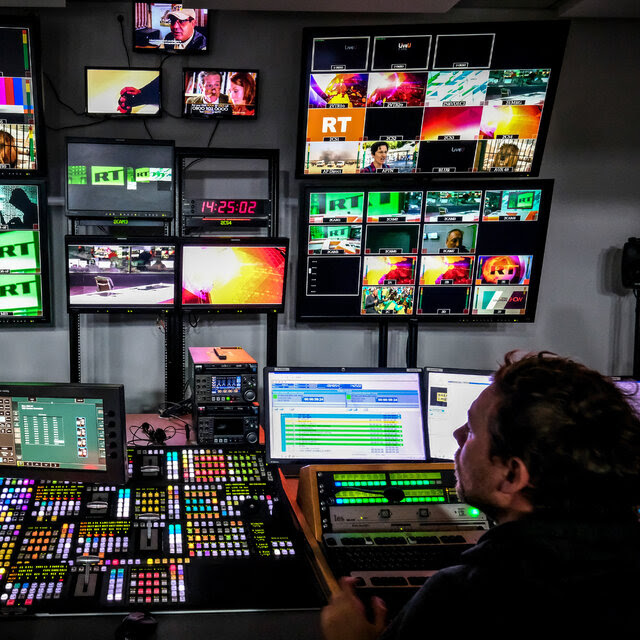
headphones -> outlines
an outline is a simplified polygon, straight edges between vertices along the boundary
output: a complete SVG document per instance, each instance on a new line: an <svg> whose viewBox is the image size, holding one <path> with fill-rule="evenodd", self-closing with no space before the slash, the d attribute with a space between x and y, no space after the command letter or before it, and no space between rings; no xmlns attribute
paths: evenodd
<svg viewBox="0 0 640 640"><path fill-rule="evenodd" d="M142 430L147 436L150 442L152 443L161 445L164 444L167 439L167 435L164 429L160 428L155 428L147 422L143 422L140 426Z"/></svg>

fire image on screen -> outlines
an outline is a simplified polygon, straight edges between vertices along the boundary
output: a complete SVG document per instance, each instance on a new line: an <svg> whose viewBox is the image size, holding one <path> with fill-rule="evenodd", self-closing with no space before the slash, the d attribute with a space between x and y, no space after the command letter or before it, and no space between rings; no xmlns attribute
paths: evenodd
<svg viewBox="0 0 640 640"><path fill-rule="evenodd" d="M415 275L416 259L411 257L401 256L374 256L365 258L363 282L364 285L379 285L392 284L403 285L414 284L415 280Z"/></svg>
<svg viewBox="0 0 640 640"><path fill-rule="evenodd" d="M286 256L286 247L277 247L184 246L183 250L182 281L182 303L186 305L200 304L214 307L219 306L247 305L251 306L278 305L283 303Z"/></svg>
<svg viewBox="0 0 640 640"><path fill-rule="evenodd" d="M474 258L467 256L425 256L422 258L421 269L420 284L425 285L454 284L471 284L471 275L473 266Z"/></svg>

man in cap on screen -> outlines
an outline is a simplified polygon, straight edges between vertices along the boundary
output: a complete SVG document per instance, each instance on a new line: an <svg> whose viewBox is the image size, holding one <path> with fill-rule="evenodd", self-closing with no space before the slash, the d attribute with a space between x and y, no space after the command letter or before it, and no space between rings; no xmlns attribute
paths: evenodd
<svg viewBox="0 0 640 640"><path fill-rule="evenodd" d="M184 50L193 51L206 49L207 43L205 36L201 33L195 30L196 22L196 13L194 9L187 9L184 8L167 12L163 18L163 21L169 21L171 32L165 36L165 42L161 48L168 50Z"/></svg>

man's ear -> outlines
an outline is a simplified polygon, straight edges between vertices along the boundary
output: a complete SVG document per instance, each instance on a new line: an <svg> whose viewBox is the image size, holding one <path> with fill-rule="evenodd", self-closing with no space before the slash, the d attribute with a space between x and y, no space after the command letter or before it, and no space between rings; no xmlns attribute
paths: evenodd
<svg viewBox="0 0 640 640"><path fill-rule="evenodd" d="M499 488L503 493L512 494L517 493L530 485L530 474L524 462L519 457L511 457L505 464L505 473Z"/></svg>

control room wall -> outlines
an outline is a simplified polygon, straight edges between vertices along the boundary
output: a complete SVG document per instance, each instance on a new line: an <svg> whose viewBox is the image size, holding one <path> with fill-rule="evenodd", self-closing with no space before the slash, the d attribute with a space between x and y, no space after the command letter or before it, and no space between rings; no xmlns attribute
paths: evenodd
<svg viewBox="0 0 640 640"><path fill-rule="evenodd" d="M474 327L422 325L419 334L419 366L431 365L492 368L507 349L548 349L575 357L609 374L630 373L632 362L634 298L621 287L618 270L622 245L629 236L640 236L636 179L640 125L635 111L640 101L640 87L634 79L640 64L640 25L639 21L583 20L572 23L560 84L540 177L556 179L537 319L534 324ZM295 324L295 304L298 198L300 184L294 173L302 27L356 24L535 19L550 17L542 12L453 12L444 17L418 16L215 11L211 16L212 51L201 59L172 57L163 62L164 106L172 115L180 112L181 68L192 65L256 68L261 72L260 113L257 121L220 123L211 146L280 148L280 231L293 239L286 314L279 318L279 364L376 366L378 327L358 324ZM45 88L52 230L54 325L50 328L0 330L1 380L68 381L68 320L65 308L63 236L67 229L64 214L64 136L147 138L148 134L141 122L108 121L100 124L76 115L58 102L48 81ZM117 15L125 16L125 40L130 50L131 3L120 2L71 2L67 8L41 10L42 66L60 98L79 112L84 108L84 66L127 66ZM153 316L127 317L86 316L81 319L82 380L125 383L128 412L151 410L162 400L164 385L163 335ZM197 328L186 327L187 346L240 344L263 365L265 361L266 322L261 316L201 322ZM147 122L153 138L175 139L177 146L202 146L210 136L213 125L166 116ZM389 366L404 366L406 330L395 326L389 333ZM160 56L129 53L132 66L158 66ZM93 126L58 130L63 126L88 124Z"/></svg>

